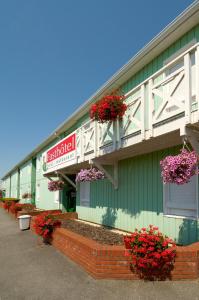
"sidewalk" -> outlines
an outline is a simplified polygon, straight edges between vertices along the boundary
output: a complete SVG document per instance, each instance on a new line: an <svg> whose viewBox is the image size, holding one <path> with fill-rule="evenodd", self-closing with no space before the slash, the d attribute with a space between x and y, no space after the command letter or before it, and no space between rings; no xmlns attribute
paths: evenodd
<svg viewBox="0 0 199 300"><path fill-rule="evenodd" d="M143 300L170 300L174 299L189 300L199 300L199 281L163 282L158 282L154 283L150 282L134 281L93 280L87 273L74 263L68 259L51 246L40 245L36 236L30 231L20 231L15 220L0 208L0 300L13 300L17 299L22 300L60 300L64 299L69 300L80 300L84 299L91 300L95 299L100 300L126 300L130 299Z"/></svg>

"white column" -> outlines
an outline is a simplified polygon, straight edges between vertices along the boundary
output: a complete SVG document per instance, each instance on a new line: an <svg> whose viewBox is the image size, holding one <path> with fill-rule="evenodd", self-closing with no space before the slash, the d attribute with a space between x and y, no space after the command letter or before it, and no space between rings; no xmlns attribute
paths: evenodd
<svg viewBox="0 0 199 300"><path fill-rule="evenodd" d="M185 76L185 124L187 124L191 123L191 69L190 54L188 53L184 56L184 60Z"/></svg>

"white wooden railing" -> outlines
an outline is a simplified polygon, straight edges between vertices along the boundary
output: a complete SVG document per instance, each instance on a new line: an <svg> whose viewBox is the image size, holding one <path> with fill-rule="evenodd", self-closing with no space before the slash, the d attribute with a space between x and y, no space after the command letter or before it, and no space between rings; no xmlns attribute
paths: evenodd
<svg viewBox="0 0 199 300"><path fill-rule="evenodd" d="M128 108L122 121L112 122L101 124L90 120L77 129L77 152L78 162L85 161L114 151L162 134L166 132L177 130L181 126L185 126L192 123L197 123L199 119L199 111L198 107L199 95L199 44L196 44L180 54L151 76L126 94L126 102Z"/></svg>

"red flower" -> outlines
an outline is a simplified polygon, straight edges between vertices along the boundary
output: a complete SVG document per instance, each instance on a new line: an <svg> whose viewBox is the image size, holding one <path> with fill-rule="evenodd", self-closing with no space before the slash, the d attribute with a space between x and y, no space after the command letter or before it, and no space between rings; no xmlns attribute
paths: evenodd
<svg viewBox="0 0 199 300"><path fill-rule="evenodd" d="M169 239L160 232L159 232L157 227L151 225L147 228L142 228L140 231L136 229L130 236L124 237L124 241L126 249L128 250L128 254L131 253L132 255L132 265L134 266L134 270L142 277L149 278L153 278L159 274L160 277L168 275L174 262L175 254L176 256L175 247L175 243L170 239Z"/></svg>
<svg viewBox="0 0 199 300"><path fill-rule="evenodd" d="M101 123L103 123L109 121L115 121L118 117L120 120L123 116L127 108L126 104L124 103L123 102L125 98L123 95L107 95L102 98L90 107L90 115L91 119L96 120Z"/></svg>

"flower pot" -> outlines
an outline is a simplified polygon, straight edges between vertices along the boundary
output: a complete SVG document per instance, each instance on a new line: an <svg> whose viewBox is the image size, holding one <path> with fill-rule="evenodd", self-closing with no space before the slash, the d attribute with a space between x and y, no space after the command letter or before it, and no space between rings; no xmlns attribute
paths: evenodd
<svg viewBox="0 0 199 300"><path fill-rule="evenodd" d="M19 226L20 230L26 230L30 228L30 222L31 216L29 215L23 215L18 217L19 222Z"/></svg>

